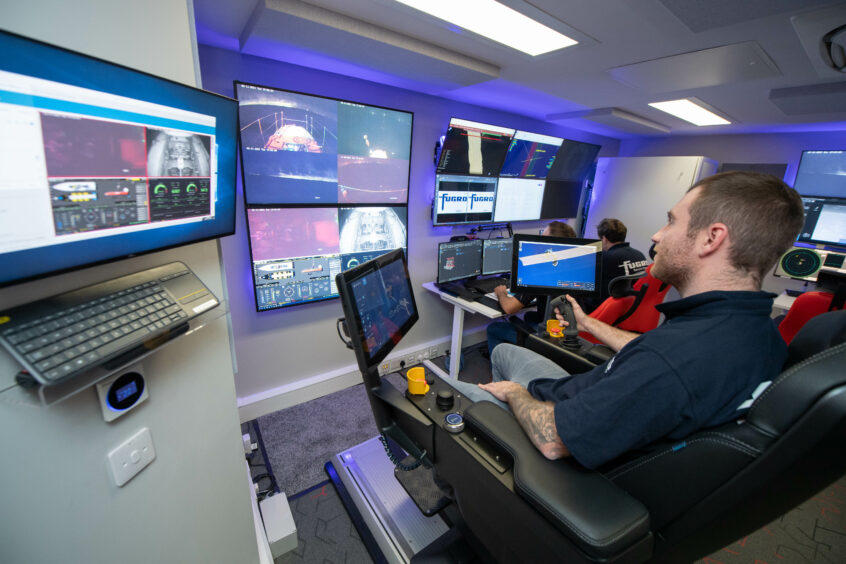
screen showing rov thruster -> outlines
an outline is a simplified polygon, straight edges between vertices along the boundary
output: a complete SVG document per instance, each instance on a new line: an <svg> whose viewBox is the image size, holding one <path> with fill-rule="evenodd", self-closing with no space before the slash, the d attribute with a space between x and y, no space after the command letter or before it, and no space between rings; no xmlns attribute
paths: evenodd
<svg viewBox="0 0 846 564"><path fill-rule="evenodd" d="M515 249L513 265L517 270L511 275L516 277L514 285L518 288L528 288L539 293L570 293L575 295L596 293L600 280L601 264L600 260L601 254L600 249L594 244L572 244L541 240L528 241L519 236L515 236Z"/></svg>
<svg viewBox="0 0 846 564"><path fill-rule="evenodd" d="M335 280L336 275L389 251L407 247L407 210L404 206L390 207L347 207L247 208L247 214L257 310L261 311L334 298L338 296Z"/></svg>
<svg viewBox="0 0 846 564"><path fill-rule="evenodd" d="M510 272L512 260L513 241L509 238L499 238L497 239L487 239L483 241L482 266L482 275L487 275L500 274Z"/></svg>
<svg viewBox="0 0 846 564"><path fill-rule="evenodd" d="M817 243L842 247L846 247L846 197L828 197L802 196L805 213L805 223L796 241L806 243Z"/></svg>
<svg viewBox="0 0 846 564"><path fill-rule="evenodd" d="M360 324L361 335L364 346L364 352L370 359L388 344L396 345L402 337L401 329L415 314L415 305L407 280L403 260L395 260L352 281L350 287L355 308L356 322Z"/></svg>
<svg viewBox="0 0 846 564"><path fill-rule="evenodd" d="M466 174L489 177L498 175L515 129L452 118L447 131L437 167L437 174Z"/></svg>
<svg viewBox="0 0 846 564"><path fill-rule="evenodd" d="M438 270L437 283L445 283L474 277L481 274L482 262L482 240L476 240L441 242L438 247Z"/></svg>

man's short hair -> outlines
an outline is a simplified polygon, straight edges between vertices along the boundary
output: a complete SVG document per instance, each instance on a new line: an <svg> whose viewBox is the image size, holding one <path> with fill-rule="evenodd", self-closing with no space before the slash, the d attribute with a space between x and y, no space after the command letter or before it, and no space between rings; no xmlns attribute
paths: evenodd
<svg viewBox="0 0 846 564"><path fill-rule="evenodd" d="M691 203L688 235L693 238L697 232L716 222L724 223L727 227L731 243L729 258L735 268L752 275L759 286L764 276L796 239L804 223L804 210L800 195L780 179L772 175L748 171L733 171L718 174L702 179L687 191L700 187L700 195Z"/></svg>
<svg viewBox="0 0 846 564"><path fill-rule="evenodd" d="M610 243L619 243L625 241L627 233L627 228L625 224L618 219L612 218L605 218L601 220L597 226L597 234L599 238L605 237Z"/></svg>
<svg viewBox="0 0 846 564"><path fill-rule="evenodd" d="M549 232L549 236L567 238L576 238L577 236L573 227L566 223L559 221L552 221L548 226Z"/></svg>

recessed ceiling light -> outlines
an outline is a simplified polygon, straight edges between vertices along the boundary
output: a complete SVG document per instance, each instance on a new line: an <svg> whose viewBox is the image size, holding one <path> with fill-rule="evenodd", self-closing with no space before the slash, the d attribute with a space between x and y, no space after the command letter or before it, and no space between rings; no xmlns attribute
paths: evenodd
<svg viewBox="0 0 846 564"><path fill-rule="evenodd" d="M395 0L401 3L528 54L534 56L577 44L578 42L532 19L513 9L493 0Z"/></svg>
<svg viewBox="0 0 846 564"><path fill-rule="evenodd" d="M689 99L681 99L662 102L649 103L650 106L670 114L698 126L719 125L730 124L731 122L716 114L706 109L700 105Z"/></svg>

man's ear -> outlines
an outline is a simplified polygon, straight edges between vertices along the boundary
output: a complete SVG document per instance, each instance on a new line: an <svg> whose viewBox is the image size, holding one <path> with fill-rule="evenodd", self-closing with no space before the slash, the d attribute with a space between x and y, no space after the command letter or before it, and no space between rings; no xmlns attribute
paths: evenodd
<svg viewBox="0 0 846 564"><path fill-rule="evenodd" d="M726 225L722 223L713 223L703 230L704 234L699 247L699 257L709 256L719 250L720 248L729 244L728 229Z"/></svg>

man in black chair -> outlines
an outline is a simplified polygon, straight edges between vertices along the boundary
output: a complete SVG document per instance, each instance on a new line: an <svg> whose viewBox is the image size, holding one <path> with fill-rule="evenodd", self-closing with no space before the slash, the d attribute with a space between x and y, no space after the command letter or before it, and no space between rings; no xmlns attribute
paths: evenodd
<svg viewBox="0 0 846 564"><path fill-rule="evenodd" d="M630 334L587 317L570 297L577 322L619 353L591 371L571 377L551 361L529 350L506 344L497 347L492 358L494 382L476 387L461 383L450 383L474 401L486 399L508 405L535 446L550 460L570 456L592 469L621 455L662 438L684 438L696 430L736 419L743 413L742 405L762 383L776 377L785 359L786 348L769 317L774 295L760 291L762 278L795 239L803 224L802 201L796 192L774 176L748 172L728 172L697 182L668 214L668 224L653 236L656 252L653 275L677 287L682 299L659 306L668 319L661 327L642 335Z"/></svg>

